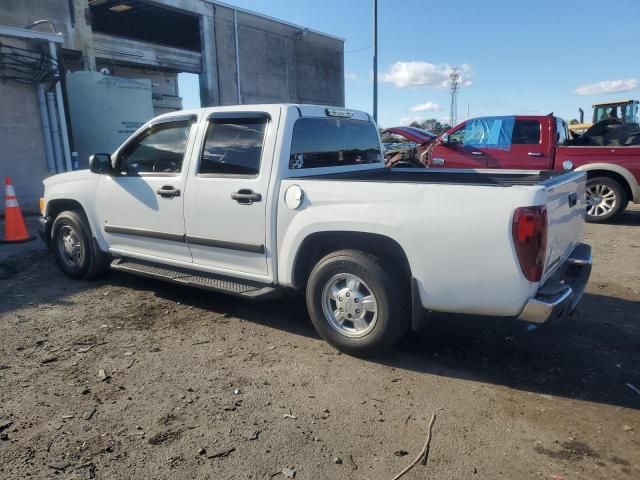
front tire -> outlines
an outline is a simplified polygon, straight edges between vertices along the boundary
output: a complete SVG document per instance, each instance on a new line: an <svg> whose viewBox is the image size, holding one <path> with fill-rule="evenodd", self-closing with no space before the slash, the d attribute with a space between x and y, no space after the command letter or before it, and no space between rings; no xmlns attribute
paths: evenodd
<svg viewBox="0 0 640 480"><path fill-rule="evenodd" d="M617 181L609 177L596 177L588 179L586 184L587 192L586 221L593 223L603 223L612 220L621 214L624 210L628 202L627 196L624 187Z"/></svg>
<svg viewBox="0 0 640 480"><path fill-rule="evenodd" d="M328 254L317 263L309 277L306 293L307 305L312 323L322 338L339 350L355 356L367 356L379 353L395 345L407 330L409 324L410 286L409 279L394 271L391 265L383 265L382 259L354 250L342 250Z"/></svg>
<svg viewBox="0 0 640 480"><path fill-rule="evenodd" d="M51 244L54 257L62 271L70 277L78 279L89 279L97 277L108 267L108 256L100 250L93 239L90 227L84 213L72 210L62 212L56 217L51 230Z"/></svg>

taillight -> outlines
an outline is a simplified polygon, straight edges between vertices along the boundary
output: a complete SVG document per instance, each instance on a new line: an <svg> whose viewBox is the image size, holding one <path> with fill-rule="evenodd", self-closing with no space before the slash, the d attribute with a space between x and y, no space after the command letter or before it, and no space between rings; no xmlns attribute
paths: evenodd
<svg viewBox="0 0 640 480"><path fill-rule="evenodd" d="M546 253L547 231L547 216L546 207L542 206L517 208L514 214L512 228L512 236L516 252L521 269L525 277L532 282L537 282L541 280L544 267Z"/></svg>

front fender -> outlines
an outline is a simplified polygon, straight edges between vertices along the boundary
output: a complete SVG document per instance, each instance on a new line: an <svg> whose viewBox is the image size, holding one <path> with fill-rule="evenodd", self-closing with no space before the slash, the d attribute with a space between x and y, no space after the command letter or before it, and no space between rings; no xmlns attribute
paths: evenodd
<svg viewBox="0 0 640 480"><path fill-rule="evenodd" d="M93 235L96 239L102 251L107 251L107 245L95 218L95 205L96 193L100 176L92 173L87 170L82 170L53 176L48 178L43 182L45 186L45 195L44 216L48 218L57 212L75 207L83 210L88 221ZM52 223L54 218L50 218Z"/></svg>

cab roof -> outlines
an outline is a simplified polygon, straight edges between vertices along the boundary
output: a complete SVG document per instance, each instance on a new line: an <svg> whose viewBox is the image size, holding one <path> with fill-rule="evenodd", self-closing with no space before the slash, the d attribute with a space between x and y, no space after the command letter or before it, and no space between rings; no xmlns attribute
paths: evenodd
<svg viewBox="0 0 640 480"><path fill-rule="evenodd" d="M591 106L593 107L600 106L617 105L631 103L636 103L636 104L640 103L638 100L634 100L628 99L630 100L609 101L605 102L595 103Z"/></svg>

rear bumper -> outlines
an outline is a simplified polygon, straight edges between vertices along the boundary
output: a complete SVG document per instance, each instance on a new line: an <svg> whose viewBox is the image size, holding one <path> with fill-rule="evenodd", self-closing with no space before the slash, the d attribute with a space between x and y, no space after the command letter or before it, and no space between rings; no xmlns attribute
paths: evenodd
<svg viewBox="0 0 640 480"><path fill-rule="evenodd" d="M523 321L540 324L552 320L562 318L568 315L575 309L583 294L591 272L592 264L591 246L584 244L579 244L573 251L565 262L552 277L548 279L533 298L529 299L518 318Z"/></svg>

